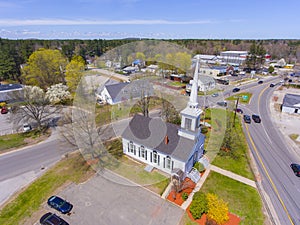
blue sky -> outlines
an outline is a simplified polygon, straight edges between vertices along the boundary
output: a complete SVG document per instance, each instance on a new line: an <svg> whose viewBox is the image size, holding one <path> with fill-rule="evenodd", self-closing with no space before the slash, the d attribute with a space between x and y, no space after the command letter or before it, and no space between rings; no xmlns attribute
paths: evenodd
<svg viewBox="0 0 300 225"><path fill-rule="evenodd" d="M111 39L133 37L141 38L174 39L182 38L235 39L275 39L279 38L300 39L300 19L299 14L300 0L287 0L283 1L273 0L178 0L93 0L0 0L0 37L12 39L32 38L49 39L76 39Z"/></svg>

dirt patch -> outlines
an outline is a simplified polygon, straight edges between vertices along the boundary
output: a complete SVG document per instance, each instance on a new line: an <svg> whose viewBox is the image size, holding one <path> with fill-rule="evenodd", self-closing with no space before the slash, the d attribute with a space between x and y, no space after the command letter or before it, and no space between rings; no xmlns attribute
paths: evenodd
<svg viewBox="0 0 300 225"><path fill-rule="evenodd" d="M239 224L241 220L239 217L231 213L228 213L229 219L226 223L222 224L225 225L239 225ZM192 217L192 215L189 210L189 206L186 211L191 220L199 224L200 225L205 225L207 218L206 214L203 214L201 218L196 220Z"/></svg>

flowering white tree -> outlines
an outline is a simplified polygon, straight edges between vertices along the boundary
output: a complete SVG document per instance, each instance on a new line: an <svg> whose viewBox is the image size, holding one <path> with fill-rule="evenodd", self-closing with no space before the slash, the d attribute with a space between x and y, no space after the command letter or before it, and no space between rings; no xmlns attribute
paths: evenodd
<svg viewBox="0 0 300 225"><path fill-rule="evenodd" d="M36 86L24 86L22 94L21 92L17 94L16 99L19 99L20 102L22 102L22 105L18 105L13 107L12 108L11 120L16 124L29 123L35 123L37 128L40 130L45 124L46 126L53 115L57 114L60 110L59 106L55 107L51 107L49 99L43 89Z"/></svg>
<svg viewBox="0 0 300 225"><path fill-rule="evenodd" d="M71 96L67 86L60 83L58 84L53 85L49 88L47 88L46 96L52 104L59 103L65 100L70 98Z"/></svg>

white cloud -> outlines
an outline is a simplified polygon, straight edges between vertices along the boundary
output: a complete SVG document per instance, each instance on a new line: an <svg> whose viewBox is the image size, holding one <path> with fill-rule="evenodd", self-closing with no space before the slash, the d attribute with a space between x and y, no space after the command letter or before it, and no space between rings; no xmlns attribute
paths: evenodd
<svg viewBox="0 0 300 225"><path fill-rule="evenodd" d="M201 24L207 24L216 23L216 22L209 20L201 20L181 21L159 20L109 20L111 21L105 20L75 20L53 19L40 19L24 20L4 19L0 19L0 26L6 27L17 26L24 26L47 25L178 25Z"/></svg>

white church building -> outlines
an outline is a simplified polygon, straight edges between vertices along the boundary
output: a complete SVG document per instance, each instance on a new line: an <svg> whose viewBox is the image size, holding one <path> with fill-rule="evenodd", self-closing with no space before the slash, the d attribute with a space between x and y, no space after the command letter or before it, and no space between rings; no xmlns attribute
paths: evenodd
<svg viewBox="0 0 300 225"><path fill-rule="evenodd" d="M205 136L201 133L200 122L200 116L202 111L199 107L197 98L198 84L199 59L195 66L194 81L188 103L186 108L181 111L181 126L175 125L170 123L166 123L160 118L151 118L136 114L129 123L128 127L124 131L122 135L123 153L137 160L146 164L150 167L156 168L171 175L175 171L179 169L187 176L193 168L194 164L204 155L204 146Z"/></svg>

